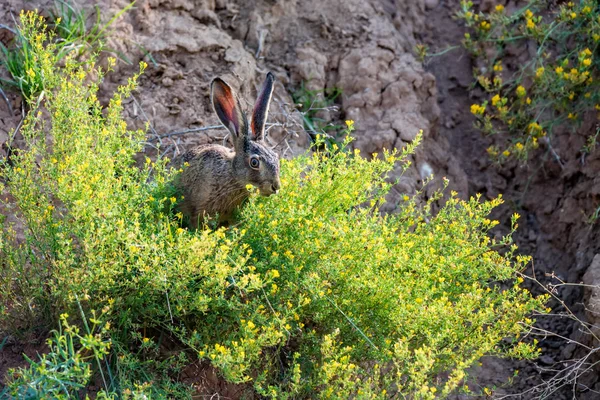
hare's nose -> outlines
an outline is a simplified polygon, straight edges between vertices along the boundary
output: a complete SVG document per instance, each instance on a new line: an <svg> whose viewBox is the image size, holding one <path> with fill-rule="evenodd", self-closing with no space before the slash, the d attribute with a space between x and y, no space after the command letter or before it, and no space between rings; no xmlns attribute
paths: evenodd
<svg viewBox="0 0 600 400"><path fill-rule="evenodd" d="M271 188L274 193L277 193L280 188L280 184L279 181L276 181L272 183Z"/></svg>

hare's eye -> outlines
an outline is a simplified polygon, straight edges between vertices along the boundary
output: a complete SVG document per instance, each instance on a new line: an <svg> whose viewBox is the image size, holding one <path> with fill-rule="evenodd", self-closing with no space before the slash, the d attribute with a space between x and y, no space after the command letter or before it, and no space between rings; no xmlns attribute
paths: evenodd
<svg viewBox="0 0 600 400"><path fill-rule="evenodd" d="M250 167L254 169L258 169L260 164L258 157L253 157L251 158L250 159Z"/></svg>

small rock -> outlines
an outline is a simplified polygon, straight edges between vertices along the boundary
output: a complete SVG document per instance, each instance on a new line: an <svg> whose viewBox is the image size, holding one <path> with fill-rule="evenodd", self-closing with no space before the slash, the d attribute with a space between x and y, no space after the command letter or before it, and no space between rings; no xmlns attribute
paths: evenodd
<svg viewBox="0 0 600 400"><path fill-rule="evenodd" d="M544 355L539 358L539 361L543 364L547 365L551 365L555 363L555 362L554 358L548 355Z"/></svg>
<svg viewBox="0 0 600 400"><path fill-rule="evenodd" d="M454 121L455 120L449 119L445 122L444 126L448 129L453 129L456 125Z"/></svg>
<svg viewBox="0 0 600 400"><path fill-rule="evenodd" d="M212 24L221 29L221 23L219 18L216 13L210 10L196 8L192 11L191 15L195 18L200 22L206 24Z"/></svg>
<svg viewBox="0 0 600 400"><path fill-rule="evenodd" d="M425 6L427 10L430 10L436 8L439 4L439 0L425 0Z"/></svg>
<svg viewBox="0 0 600 400"><path fill-rule="evenodd" d="M532 229L530 229L528 233L528 237L529 241L534 242L537 240L537 236L538 236L536 232Z"/></svg>
<svg viewBox="0 0 600 400"><path fill-rule="evenodd" d="M226 50L225 57L225 61L233 63L235 63L242 59L242 53L240 49L236 47L231 47Z"/></svg>
<svg viewBox="0 0 600 400"><path fill-rule="evenodd" d="M564 347L564 348L562 351L562 358L566 360L571 359L573 355L573 352L576 350L577 346L575 343L571 343Z"/></svg>
<svg viewBox="0 0 600 400"><path fill-rule="evenodd" d="M169 110L169 114L173 115L177 115L181 113L182 109L178 104L172 104L168 106Z"/></svg>
<svg viewBox="0 0 600 400"><path fill-rule="evenodd" d="M600 325L600 254L596 254L591 264L583 277L583 282L587 285L585 289L585 296L584 296L587 308L586 313L589 319L589 322L597 326ZM596 330L600 332L600 329Z"/></svg>

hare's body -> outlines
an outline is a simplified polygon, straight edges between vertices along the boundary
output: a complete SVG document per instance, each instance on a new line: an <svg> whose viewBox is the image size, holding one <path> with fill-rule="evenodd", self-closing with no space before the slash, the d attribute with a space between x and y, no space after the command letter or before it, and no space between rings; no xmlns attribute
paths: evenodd
<svg viewBox="0 0 600 400"><path fill-rule="evenodd" d="M206 145L197 147L189 151L182 156L182 161L188 164L179 180L180 190L184 198L180 206L180 211L185 215L189 216L191 221L197 221L206 216L219 215L219 222L227 222L231 220L233 210L241 204L248 196L248 190L236 177L233 173L233 162L235 153L226 147Z"/></svg>
<svg viewBox="0 0 600 400"><path fill-rule="evenodd" d="M264 128L273 86L273 77L269 72L267 79L254 108L252 123L253 138L251 136L247 120L240 108L239 102L228 85L217 77L211 85L211 95L214 109L224 126L228 128L232 136L235 151L219 145L206 145L197 147L183 154L178 161L183 170L178 179L177 185L184 198L179 207L180 211L189 218L192 227L196 227L199 221L218 215L220 222L230 222L234 211L250 195L246 186L250 184L259 188L261 194L267 196L276 193L280 186L279 177L279 157L264 145Z"/></svg>

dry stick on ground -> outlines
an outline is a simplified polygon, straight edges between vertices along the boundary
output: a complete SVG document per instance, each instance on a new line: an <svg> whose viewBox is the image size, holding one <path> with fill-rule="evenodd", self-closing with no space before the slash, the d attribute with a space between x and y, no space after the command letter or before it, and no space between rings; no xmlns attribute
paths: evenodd
<svg viewBox="0 0 600 400"><path fill-rule="evenodd" d="M11 117L12 116L14 115L14 111L13 110L12 105L6 95L2 88L0 86L0 95L3 99L7 105Z"/></svg>
<svg viewBox="0 0 600 400"><path fill-rule="evenodd" d="M528 395L527 399L547 399L554 393L566 385L573 383L573 391L575 396L575 388L577 384L577 379L586 373L592 371L594 367L600 363L600 360L592 363L587 361L591 356L600 350L600 348L595 348L584 357L575 361L573 364L556 372L552 378L544 382L522 392L495 397L496 400L519 397L517 398L523 398L523 396ZM597 392L585 386L585 388L597 393ZM542 372L545 370L541 368Z"/></svg>
<svg viewBox="0 0 600 400"><path fill-rule="evenodd" d="M268 33L268 30L264 29L259 30L258 46L255 55L255 59L259 59L262 52L265 40Z"/></svg>
<svg viewBox="0 0 600 400"><path fill-rule="evenodd" d="M209 126L201 127L187 129L176 131L171 132L164 134L158 135L154 138L150 138L149 140L158 140L164 138L169 138L175 136L198 132L204 132L210 130L225 130L226 128L221 125L213 125Z"/></svg>
<svg viewBox="0 0 600 400"><path fill-rule="evenodd" d="M591 285L576 284L564 282L554 274L546 274L546 276L556 279L561 283L545 285L536 278L534 269L532 277L522 274L523 278L531 280L538 285L564 308L565 312L558 314L574 321L580 325L579 329L591 336L593 345L587 345L578 341L538 327L530 326L530 334L545 337L553 336L579 346L586 351L585 355L577 359L562 361L553 365L566 365L560 369L544 368L536 365L540 372L554 373L554 375L540 384L534 386L522 392L514 394L500 395L496 399L518 398L539 399L547 399L560 389L569 385L573 385L572 390L575 399L577 387L597 393L590 388L578 382L579 378L588 373L593 371L600 362L589 360L600 352L600 340L593 330L599 327L581 320L557 295L556 288L563 286L579 286L590 287Z"/></svg>
<svg viewBox="0 0 600 400"><path fill-rule="evenodd" d="M158 152L163 143L161 137L156 130L147 114L145 112L141 105L133 95L130 97L132 97L134 108L134 117L138 118L137 117L137 109L139 109L142 116L145 121L148 125L152 133L153 137L149 138L144 144L153 148ZM174 147L177 153L179 149L176 142L174 140L172 145L167 146L166 150L158 157L162 158ZM150 142L155 140L159 141L158 146Z"/></svg>
<svg viewBox="0 0 600 400"><path fill-rule="evenodd" d="M567 284L553 273L546 275L559 281L561 284L551 284L544 290L548 293L564 307L570 317L574 320L579 323L586 328L588 334L592 336L596 342L600 343L600 338L594 333L593 328L600 328L593 325L592 324L587 324L580 320L568 307L563 300L559 298L554 294L554 289L558 287L564 285L583 286L578 284ZM538 282L539 284L543 286L542 284ZM586 326L591 325L591 327Z"/></svg>
<svg viewBox="0 0 600 400"><path fill-rule="evenodd" d="M154 128L154 127L151 121L140 104L132 93L131 97L135 105L140 111L142 115L148 124L150 128L150 129L155 136L156 137L160 137Z"/></svg>
<svg viewBox="0 0 600 400"><path fill-rule="evenodd" d="M285 156L288 152L293 152L288 140L292 136L298 136L302 133L307 134L311 142L314 138L305 130L303 125L291 117L290 104L282 101L275 100L274 103L278 105L280 111L274 115L281 115L284 117L283 122L269 123L266 126L266 132L275 127L281 127L284 132L283 139L271 146L275 149L285 144L282 155ZM137 99L132 95L134 106L139 109L143 118L148 124L150 128L152 136L148 138L146 145L150 146L156 149L162 145L162 139L167 138L172 139L173 143L160 155L163 157L171 151L171 146L175 146L175 155L180 151L176 141L171 138L192 133L202 132L208 137L207 131L214 130L226 130L222 125L214 125L178 130L162 134L158 134L146 113L144 111ZM300 112L294 108L294 111L298 111L302 116L303 120L307 120L305 116L308 111L320 110L333 111L338 111L338 106L330 106L332 107L312 108L305 112ZM227 135L219 139L226 141L229 135ZM158 147L153 144L154 141L159 141ZM137 118L137 113L135 109L134 114Z"/></svg>

